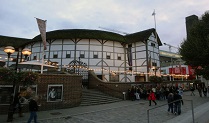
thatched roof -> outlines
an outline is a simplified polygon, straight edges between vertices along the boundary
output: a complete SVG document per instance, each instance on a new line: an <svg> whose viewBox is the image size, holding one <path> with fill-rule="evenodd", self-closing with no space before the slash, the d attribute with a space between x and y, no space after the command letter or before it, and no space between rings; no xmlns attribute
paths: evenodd
<svg viewBox="0 0 209 123"><path fill-rule="evenodd" d="M60 39L90 39L107 40L116 41L124 43L131 43L135 42L144 41L148 39L150 37L151 33L154 33L155 35L155 29L151 28L153 29L150 29L135 33L126 35L121 35L116 33L98 30L77 29L72 29L58 30L47 32L46 35L47 40ZM0 36L0 47L9 46L17 47L21 47L29 43L34 42L41 41L41 36L39 35L32 39L18 38L14 37ZM158 41L157 39L159 45L163 45L162 44L157 34Z"/></svg>

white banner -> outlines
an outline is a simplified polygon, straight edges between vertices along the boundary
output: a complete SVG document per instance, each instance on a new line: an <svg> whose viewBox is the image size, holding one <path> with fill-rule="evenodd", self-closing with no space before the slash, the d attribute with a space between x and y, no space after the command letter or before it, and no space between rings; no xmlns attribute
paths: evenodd
<svg viewBox="0 0 209 123"><path fill-rule="evenodd" d="M38 26L41 36L43 42L44 50L46 50L47 49L46 44L46 20L43 20L36 18Z"/></svg>

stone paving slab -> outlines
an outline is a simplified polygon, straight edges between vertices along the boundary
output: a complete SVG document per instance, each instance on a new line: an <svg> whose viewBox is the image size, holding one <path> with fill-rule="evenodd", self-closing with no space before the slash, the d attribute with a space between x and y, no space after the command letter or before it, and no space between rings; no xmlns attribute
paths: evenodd
<svg viewBox="0 0 209 123"><path fill-rule="evenodd" d="M166 100L158 101L157 99L157 106L151 105L153 106L149 106L148 100L130 101L129 100L108 104L99 105L93 106L77 107L66 109L43 111L38 112L38 119L39 123L148 123L147 110L150 109L149 115L149 119L150 123L161 123L163 122L168 123L172 122L185 123L190 123L192 115L191 109L192 105L190 100L193 100L193 105L195 113L195 120L200 121L199 117L202 117L209 109L209 97L199 97L197 91L195 96L191 96L189 91L184 93L183 97L184 101L184 105L182 107L182 114L178 116L171 114L167 114L167 107ZM12 123L25 123L29 117L29 113L25 113L23 117L19 118L16 113L14 116L15 118ZM6 122L7 115L0 115L0 122L2 123ZM205 118L201 123L207 123L209 119Z"/></svg>

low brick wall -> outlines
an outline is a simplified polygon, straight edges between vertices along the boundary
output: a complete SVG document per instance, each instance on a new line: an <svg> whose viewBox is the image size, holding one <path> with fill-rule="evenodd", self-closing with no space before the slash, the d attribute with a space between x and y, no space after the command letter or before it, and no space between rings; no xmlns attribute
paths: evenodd
<svg viewBox="0 0 209 123"><path fill-rule="evenodd" d="M89 88L92 89L97 89L101 91L114 97L120 98L123 99L124 97L123 92L127 92L130 87L131 89L131 85L136 83L128 82L130 83L120 82L107 82L103 81L97 77L93 71L89 71Z"/></svg>
<svg viewBox="0 0 209 123"><path fill-rule="evenodd" d="M171 85L176 86L183 83L188 85L188 88L185 88L187 91L190 87L190 83L192 83L192 81L165 81L161 83L147 82L107 82L103 81L97 77L93 71L89 71L89 88L92 89L97 89L101 91L114 97L115 97L119 98L124 99L124 95L123 92L126 92L125 98L127 99L128 97L127 93L131 86L140 85L143 87L145 86L149 87L154 86L167 85Z"/></svg>
<svg viewBox="0 0 209 123"><path fill-rule="evenodd" d="M38 79L37 83L35 83L37 86L37 95L40 97L39 102L41 104L41 108L40 106L39 110L48 110L57 109L74 107L79 106L81 102L82 92L82 76L78 75L59 74L40 74ZM62 85L63 88L62 93L62 99L61 101L51 102L47 102L48 92L48 85L56 86L57 85ZM5 114L8 112L9 106L10 105L0 105L0 114ZM28 112L28 106L26 103L23 108L23 112ZM0 85L2 85L5 83L1 82L0 81ZM19 86L16 87L19 88Z"/></svg>

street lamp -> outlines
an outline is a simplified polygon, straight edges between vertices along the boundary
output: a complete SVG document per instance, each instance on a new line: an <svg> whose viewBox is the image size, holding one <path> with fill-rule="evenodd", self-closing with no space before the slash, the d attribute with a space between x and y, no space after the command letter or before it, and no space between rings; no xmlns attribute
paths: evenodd
<svg viewBox="0 0 209 123"><path fill-rule="evenodd" d="M10 103L8 115L7 122L9 122L13 121L13 107L14 109L13 105L14 97L16 90L15 85L16 87L15 83L16 83L14 79L13 82L13 90L12 88L13 92L12 91L13 95L13 96L11 100L10 100L11 102ZM4 52L8 54L8 59L7 68L9 65L9 59L11 54L15 52L15 48L11 46L7 46L6 48L5 46ZM27 48L26 48L22 50L22 53L25 57L26 60L28 56L29 55L31 54L31 50ZM17 72L18 61L19 57L19 50L18 48L17 57L15 68L16 72Z"/></svg>
<svg viewBox="0 0 209 123"><path fill-rule="evenodd" d="M4 52L7 53L8 57L7 63L7 67L9 67L9 59L11 54L15 52L15 48L11 46L8 46L4 48Z"/></svg>
<svg viewBox="0 0 209 123"><path fill-rule="evenodd" d="M156 72L158 69L158 67L157 66L153 66L152 69L155 73L155 77L156 76Z"/></svg>
<svg viewBox="0 0 209 123"><path fill-rule="evenodd" d="M25 61L29 60L28 59L28 56L31 55L31 50L27 48L24 48L22 51L22 53L25 57Z"/></svg>

